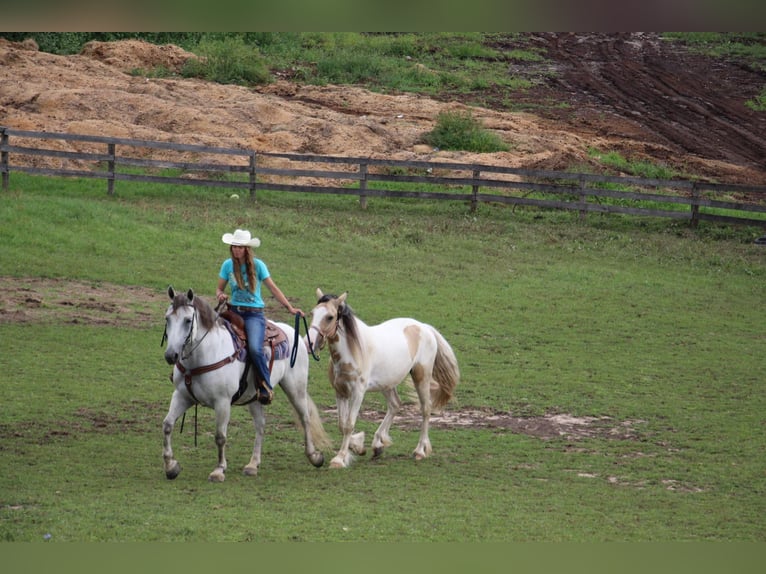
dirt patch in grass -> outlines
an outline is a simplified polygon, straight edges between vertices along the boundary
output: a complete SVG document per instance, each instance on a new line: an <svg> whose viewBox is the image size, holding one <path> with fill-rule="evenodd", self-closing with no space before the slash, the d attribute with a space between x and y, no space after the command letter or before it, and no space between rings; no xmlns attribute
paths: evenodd
<svg viewBox="0 0 766 574"><path fill-rule="evenodd" d="M0 323L45 323L107 325L136 328L146 328L162 324L162 313L167 301L167 294L143 287L114 285L107 283L48 278L21 278L0 276Z"/></svg>
<svg viewBox="0 0 766 574"><path fill-rule="evenodd" d="M549 440L555 439L578 440L589 438L604 438L620 440L635 440L639 436L635 427L645 421L618 421L610 417L576 417L568 414L552 413L541 416L515 416L511 413L484 408L463 407L432 414L430 424L431 428L453 429L458 428L481 428L505 430ZM408 404L403 407L394 420L394 427L410 430L417 430L422 422L418 404ZM382 420L385 413L380 411L364 410L359 413L361 419L378 423ZM337 412L333 410L328 412L334 418Z"/></svg>

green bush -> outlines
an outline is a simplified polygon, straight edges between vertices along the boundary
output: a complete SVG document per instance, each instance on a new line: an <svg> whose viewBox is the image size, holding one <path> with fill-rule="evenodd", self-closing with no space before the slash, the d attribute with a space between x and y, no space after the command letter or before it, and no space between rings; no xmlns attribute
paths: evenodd
<svg viewBox="0 0 766 574"><path fill-rule="evenodd" d="M256 47L246 44L240 36L228 36L221 39L203 39L196 50L201 58L188 60L181 72L184 77L195 77L224 84L258 85L270 82L271 78L270 72Z"/></svg>
<svg viewBox="0 0 766 574"><path fill-rule="evenodd" d="M482 127L479 121L474 118L470 111L465 112L443 112L438 115L436 127L424 137L424 142L432 146L447 150L457 150L483 153L501 151L507 151L510 147L504 143L500 137Z"/></svg>

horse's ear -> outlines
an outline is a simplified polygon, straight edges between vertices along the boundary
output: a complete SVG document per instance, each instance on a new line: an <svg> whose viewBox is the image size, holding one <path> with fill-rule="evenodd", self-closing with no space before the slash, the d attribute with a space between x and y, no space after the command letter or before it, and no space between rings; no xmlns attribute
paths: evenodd
<svg viewBox="0 0 766 574"><path fill-rule="evenodd" d="M348 291L346 291L337 298L338 306L342 306L345 302L348 295Z"/></svg>
<svg viewBox="0 0 766 574"><path fill-rule="evenodd" d="M321 289L319 288L316 289L316 293L317 299L318 301L322 299L324 295Z"/></svg>
<svg viewBox="0 0 766 574"><path fill-rule="evenodd" d="M169 285L168 288L167 292L170 299L173 300L175 296L175 293L173 287Z"/></svg>
<svg viewBox="0 0 766 574"><path fill-rule="evenodd" d="M187 293L187 298L189 303L191 303L193 301L194 297L194 293L192 289L190 288Z"/></svg>

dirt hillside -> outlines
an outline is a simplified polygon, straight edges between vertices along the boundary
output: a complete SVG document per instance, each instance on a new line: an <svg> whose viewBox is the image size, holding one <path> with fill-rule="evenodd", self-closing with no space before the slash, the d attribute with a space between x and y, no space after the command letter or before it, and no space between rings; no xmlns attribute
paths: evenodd
<svg viewBox="0 0 766 574"><path fill-rule="evenodd" d="M513 147L510 152L478 155L434 150L419 143L423 135L432 129L439 111L463 108L460 101L439 101L410 94L384 95L349 86L301 86L282 79L260 89L212 84L192 79L146 78L130 74L132 70L162 67L176 71L192 55L174 46L158 46L136 41L88 44L79 55L59 56L38 51L33 42L9 43L0 38L0 125L15 128L237 147L257 150L414 159L445 159L523 167L558 168L589 164L589 147L618 151L628 158L664 163L683 172L696 172L715 180L736 183L766 184L766 115L749 110L743 102L756 96L766 83L765 76L737 63L695 56L653 34L535 34L532 39L547 53L546 69L520 63L508 72L538 80L538 87L517 95L517 103L534 105L535 114L474 108L473 115Z"/></svg>

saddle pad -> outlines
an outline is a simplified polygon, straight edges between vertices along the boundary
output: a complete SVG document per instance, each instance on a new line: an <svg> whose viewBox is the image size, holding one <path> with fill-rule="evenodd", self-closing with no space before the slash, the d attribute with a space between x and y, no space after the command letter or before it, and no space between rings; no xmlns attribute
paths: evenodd
<svg viewBox="0 0 766 574"><path fill-rule="evenodd" d="M289 355L289 344L286 339L279 343L274 345L274 360L280 360L287 359Z"/></svg>

